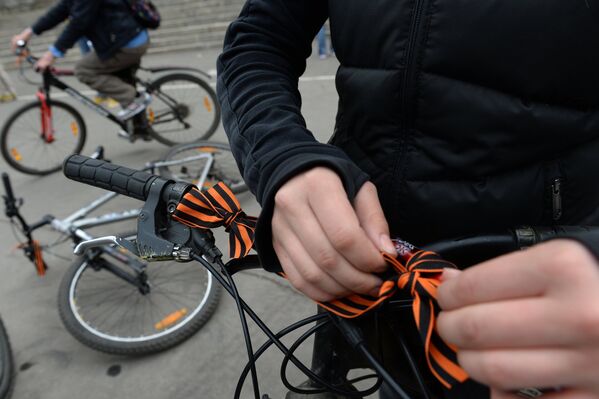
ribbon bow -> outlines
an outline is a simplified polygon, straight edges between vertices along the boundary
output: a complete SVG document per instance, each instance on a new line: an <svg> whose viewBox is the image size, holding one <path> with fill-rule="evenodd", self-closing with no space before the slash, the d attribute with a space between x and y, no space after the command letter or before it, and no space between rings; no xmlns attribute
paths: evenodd
<svg viewBox="0 0 599 399"><path fill-rule="evenodd" d="M230 258L238 258L246 256L252 249L254 232L256 226L257 218L246 215L241 209L239 202L230 189L224 183L220 182L206 191L201 191L195 187L185 195L178 205L174 213L173 218L193 228L209 229L224 226L229 235Z"/></svg>
<svg viewBox="0 0 599 399"><path fill-rule="evenodd" d="M456 268L453 264L444 260L435 252L419 250L411 255L404 264L395 258L383 253L384 258L393 268L397 274L384 282L379 291L378 297L358 294L354 294L344 298L320 304L324 308L344 318L354 318L360 316L384 302L400 291L407 291L413 298L412 312L424 346L425 354L429 368L433 374L446 388L450 388L454 385L465 381L468 377L467 373L457 364L456 348L444 342L435 329L435 321L440 309L436 301L437 289L440 284L440 277L444 268L449 267Z"/></svg>

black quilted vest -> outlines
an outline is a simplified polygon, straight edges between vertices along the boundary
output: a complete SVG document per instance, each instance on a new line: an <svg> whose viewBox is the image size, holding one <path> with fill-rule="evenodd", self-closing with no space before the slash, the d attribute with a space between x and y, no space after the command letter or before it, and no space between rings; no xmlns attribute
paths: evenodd
<svg viewBox="0 0 599 399"><path fill-rule="evenodd" d="M340 100L333 143L343 148L357 164L374 178L393 233L420 244L431 240L522 225L597 224L599 219L599 0L329 0L331 34L336 54L341 63L336 79Z"/></svg>

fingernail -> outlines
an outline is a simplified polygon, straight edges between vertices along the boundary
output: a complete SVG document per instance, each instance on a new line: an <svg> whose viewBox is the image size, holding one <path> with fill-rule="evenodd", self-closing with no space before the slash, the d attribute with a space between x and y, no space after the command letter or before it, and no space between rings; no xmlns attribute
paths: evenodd
<svg viewBox="0 0 599 399"><path fill-rule="evenodd" d="M441 281L446 281L456 277L460 275L461 271L457 269L451 268L445 268L441 276Z"/></svg>
<svg viewBox="0 0 599 399"><path fill-rule="evenodd" d="M380 241L381 247L384 252L386 252L391 255L396 255L396 250L394 245L389 236L383 233L380 237Z"/></svg>
<svg viewBox="0 0 599 399"><path fill-rule="evenodd" d="M379 295L380 290L380 286L378 287L377 287L369 292L369 295L374 297L378 297Z"/></svg>

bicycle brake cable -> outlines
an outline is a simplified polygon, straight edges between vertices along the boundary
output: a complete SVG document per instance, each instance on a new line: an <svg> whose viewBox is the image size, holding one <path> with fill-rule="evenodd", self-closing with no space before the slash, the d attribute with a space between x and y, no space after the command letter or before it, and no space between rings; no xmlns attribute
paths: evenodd
<svg viewBox="0 0 599 399"><path fill-rule="evenodd" d="M245 342L251 369L252 382L255 398L260 399L260 393L255 362L252 361L254 354L252 346L252 343L247 322L236 285L233 279L220 258L216 258L216 264L221 268L221 273L225 275L232 291L232 295L235 301L240 318Z"/></svg>
<svg viewBox="0 0 599 399"><path fill-rule="evenodd" d="M288 349L274 334L243 299L238 298L241 307L284 355L289 356L289 360L306 376L320 385L328 389L332 392L341 394L345 394L348 392L342 391L325 381L311 370L292 354L290 354ZM191 254L191 258L205 266L228 293L234 297L233 289L218 271L214 267L212 264L197 253L193 252Z"/></svg>
<svg viewBox="0 0 599 399"><path fill-rule="evenodd" d="M329 389L304 389L296 387L289 383L285 372L289 360L289 356L290 355L286 355L283 360L280 371L280 376L281 380L287 389L296 393L303 394L313 394L327 392ZM382 383L380 376L376 376L377 380L373 386L363 391L348 391L337 386L331 384L331 386L335 387L337 391L343 392L343 395L348 397L359 398L373 394L377 391ZM326 323L321 323L311 328L296 340L289 350L289 354L293 354L298 347L307 339L315 333L319 329L324 327ZM353 380L350 380L345 383L351 384Z"/></svg>
<svg viewBox="0 0 599 399"><path fill-rule="evenodd" d="M254 354L252 358L245 367L240 375L233 399L239 399L240 397L242 388L248 373L250 372L251 364L256 362L266 350L272 346L273 342L272 340L267 340ZM276 339L280 339L290 333L306 325L316 321L316 322L327 317L327 314L317 314L304 319L290 325L275 334ZM323 323L328 323L328 320L323 320Z"/></svg>

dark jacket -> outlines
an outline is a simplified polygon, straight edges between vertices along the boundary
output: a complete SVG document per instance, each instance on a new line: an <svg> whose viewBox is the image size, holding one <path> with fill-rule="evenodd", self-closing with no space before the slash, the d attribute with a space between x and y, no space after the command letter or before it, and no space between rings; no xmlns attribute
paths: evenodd
<svg viewBox="0 0 599 399"><path fill-rule="evenodd" d="M143 30L133 15L125 0L61 0L39 19L32 27L33 32L38 35L47 30L51 29L67 19L69 22L54 44L57 49L64 53L69 49L82 37L86 37L93 43L94 49L101 60L109 58Z"/></svg>
<svg viewBox="0 0 599 399"><path fill-rule="evenodd" d="M246 181L263 206L257 244L266 267L272 270L278 267L270 241L270 222L275 191L290 177L314 165L329 165L341 175L350 198L368 176L376 185L393 234L420 245L438 239L497 230L520 225L599 224L599 57L595 56L599 43L599 1L548 0L543 2L472 0L457 2L453 0L377 1L347 0L250 0L229 28L218 66L218 88L225 128ZM297 87L298 77L303 73L313 37L329 17L333 44L341 65L335 80L340 97L332 145L316 143L300 114L301 99Z"/></svg>

